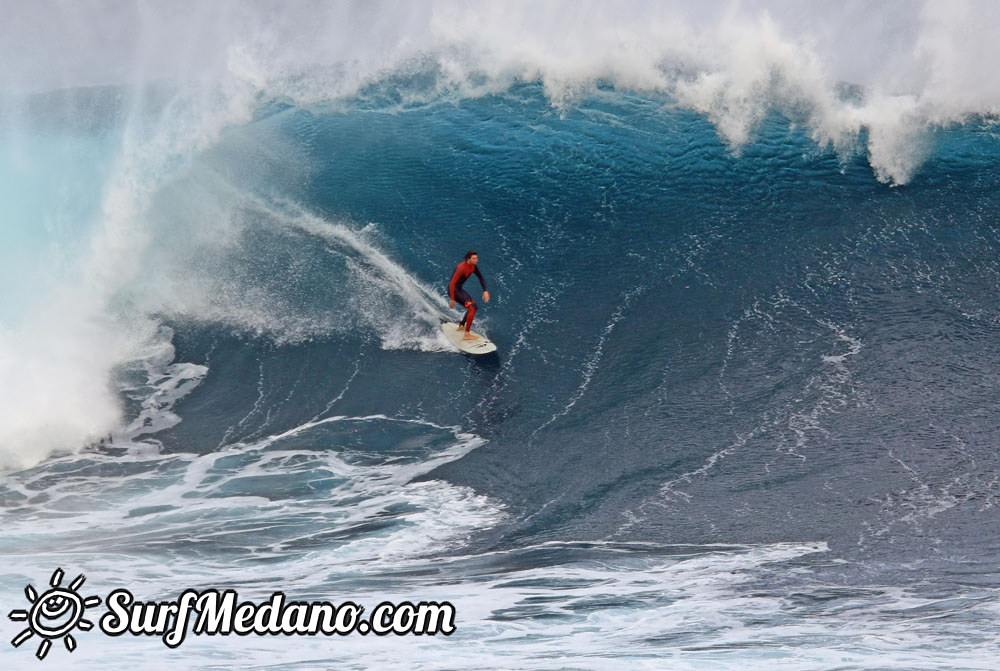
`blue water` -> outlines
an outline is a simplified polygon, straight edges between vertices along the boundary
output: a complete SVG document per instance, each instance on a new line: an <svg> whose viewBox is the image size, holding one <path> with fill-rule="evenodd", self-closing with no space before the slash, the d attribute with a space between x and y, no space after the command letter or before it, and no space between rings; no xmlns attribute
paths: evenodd
<svg viewBox="0 0 1000 671"><path fill-rule="evenodd" d="M74 228L13 226L4 243L65 272L63 283L100 297L98 315L131 339L115 348L101 380L81 363L84 382L117 398L117 422L79 430L91 438L8 468L0 485L3 521L0 586L7 608L20 607L25 582L43 583L56 567L85 574L97 594L124 586L150 600L170 598L186 587L234 588L249 599L282 590L301 599L451 600L459 629L452 637L191 639L175 651L154 640L80 633L78 651L52 650L60 665L94 669L140 662L147 668L433 668L994 669L1000 538L995 416L1000 286L1000 139L989 116L935 128L924 137L927 158L902 186L876 178L863 133L848 150L816 143L800 120L774 109L756 125L752 143L733 149L709 118L662 94L603 83L566 105L554 104L540 82L523 81L487 95L406 99L421 83L403 77L331 103L262 98L209 142L169 150L127 173L156 176L127 190L143 205L117 228L111 156L127 154L133 126L55 123L73 142L53 141L50 127L18 126L18 142L96 165L95 183L3 198L11 218L52 222L59 211L79 224ZM451 271L468 248L476 248L492 297L475 321L499 347L496 355L469 358L451 350L436 330ZM0 346L28 342L27 322L48 342L47 320L24 315L43 292L21 288L0 315ZM34 405L28 428L91 412L53 399L52 419ZM35 373L60 381L78 354ZM31 646L1 652L15 666L31 663ZM10 391L32 386L21 375L1 381Z"/></svg>

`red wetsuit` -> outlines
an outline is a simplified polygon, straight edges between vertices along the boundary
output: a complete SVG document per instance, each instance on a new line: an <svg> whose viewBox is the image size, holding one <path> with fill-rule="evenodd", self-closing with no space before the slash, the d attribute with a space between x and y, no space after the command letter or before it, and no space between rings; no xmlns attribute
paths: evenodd
<svg viewBox="0 0 1000 671"><path fill-rule="evenodd" d="M449 284L449 295L450 299L464 305L468 311L459 324L465 326L466 332L470 331L477 307L476 303L472 298L462 287L465 281L473 274L477 276L485 293L486 289L485 281L477 266L464 261L458 264Z"/></svg>

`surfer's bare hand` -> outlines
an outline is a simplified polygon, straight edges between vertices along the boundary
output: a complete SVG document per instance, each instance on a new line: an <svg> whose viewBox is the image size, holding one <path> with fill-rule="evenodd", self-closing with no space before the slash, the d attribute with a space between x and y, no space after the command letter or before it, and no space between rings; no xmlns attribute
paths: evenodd
<svg viewBox="0 0 1000 671"><path fill-rule="evenodd" d="M454 308L454 300L449 300L449 309Z"/></svg>
<svg viewBox="0 0 1000 671"><path fill-rule="evenodd" d="M488 303L490 299L488 291L484 291L483 296L484 301Z"/></svg>

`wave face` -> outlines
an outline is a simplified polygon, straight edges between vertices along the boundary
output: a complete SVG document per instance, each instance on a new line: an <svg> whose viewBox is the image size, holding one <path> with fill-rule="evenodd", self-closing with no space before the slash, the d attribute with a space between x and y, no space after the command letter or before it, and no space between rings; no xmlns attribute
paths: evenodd
<svg viewBox="0 0 1000 671"><path fill-rule="evenodd" d="M241 666L478 668L579 668L992 669L1000 534L994 421L1000 272L997 6L979 3L847 5L743 3L714 8L662 4L338 4L208 3L157 7L112 1L86 11L59 4L19 8L0 29L0 214L0 461L4 527L0 587L8 604L59 566L86 574L94 591L125 587L147 600L172 598L188 587L235 588L248 599L282 590L299 598L454 602L459 630L451 637L319 640L193 638L169 653L158 640L85 636L64 662L83 668L128 665ZM466 358L452 351L437 330L451 270L468 248L477 248L492 297L475 320L499 346L498 357Z"/></svg>

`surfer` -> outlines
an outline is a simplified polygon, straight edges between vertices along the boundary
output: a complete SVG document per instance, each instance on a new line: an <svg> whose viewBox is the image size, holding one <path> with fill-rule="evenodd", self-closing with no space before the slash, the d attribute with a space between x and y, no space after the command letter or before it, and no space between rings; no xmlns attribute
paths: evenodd
<svg viewBox="0 0 1000 671"><path fill-rule="evenodd" d="M465 260L458 264L449 284L449 308L454 308L456 300L468 309L458 326L460 332L464 325L465 331L464 340L474 340L480 337L471 333L471 326L476 313L477 305L475 301L462 287L465 281L473 274L477 276L483 289L483 300L489 303L489 293L486 289L486 284L480 271L477 266L478 262L478 255L476 251L470 250L465 255Z"/></svg>

